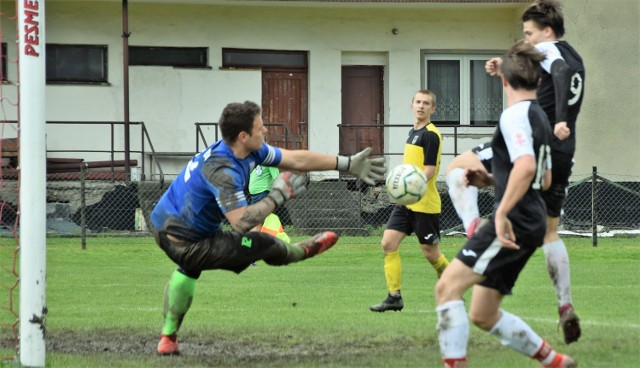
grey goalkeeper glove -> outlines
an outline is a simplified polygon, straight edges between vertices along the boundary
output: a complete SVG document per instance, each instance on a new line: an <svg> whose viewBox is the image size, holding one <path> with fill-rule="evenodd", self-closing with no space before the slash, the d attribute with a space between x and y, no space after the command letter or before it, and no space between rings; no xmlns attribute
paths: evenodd
<svg viewBox="0 0 640 368"><path fill-rule="evenodd" d="M343 172L347 172L361 179L366 183L370 185L375 185L375 180L383 180L386 170L384 157L379 157L371 158L369 155L372 149L369 147L354 155L350 156L337 156L337 164L336 169Z"/></svg>
<svg viewBox="0 0 640 368"><path fill-rule="evenodd" d="M268 197L272 199L276 205L278 207L282 205L287 201L301 195L307 191L306 182L306 177L301 175L297 175L287 171L279 174L274 181Z"/></svg>

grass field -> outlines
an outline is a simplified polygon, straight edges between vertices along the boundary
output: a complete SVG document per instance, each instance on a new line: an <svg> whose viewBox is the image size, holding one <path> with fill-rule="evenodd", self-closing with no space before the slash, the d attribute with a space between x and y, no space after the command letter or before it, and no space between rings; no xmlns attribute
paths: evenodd
<svg viewBox="0 0 640 368"><path fill-rule="evenodd" d="M47 367L205 367L209 366L326 367L440 367L433 293L435 274L422 257L417 244L410 238L401 247L404 274L403 289L405 308L402 312L372 313L367 307L381 300L386 294L379 238L355 239L345 237L329 252L306 262L279 268L260 263L239 275L223 271L205 272L198 283L194 303L184 322L180 335L182 357L158 357L154 355L162 320L162 297L164 286L175 267L150 238L89 238L86 250L81 250L78 239L49 238L47 254ZM597 248L592 247L589 239L565 238L571 259L574 303L582 321L583 336L577 344L565 345L558 327L554 292L547 275L541 250L534 256L521 276L512 296L503 303L504 309L520 316L555 347L577 359L581 367L640 367L640 240L636 238L600 239ZM470 367L538 367L535 362L500 345L497 339L472 326L468 355ZM449 258L453 257L463 241L462 237L446 237L441 248ZM15 240L0 241L0 261L5 269L15 246ZM7 345L7 329L2 335L4 357L15 354ZM12 279L3 268L2 282L4 287ZM8 294L4 288L0 303L3 307L7 304ZM15 362L5 361L4 366L18 366Z"/></svg>

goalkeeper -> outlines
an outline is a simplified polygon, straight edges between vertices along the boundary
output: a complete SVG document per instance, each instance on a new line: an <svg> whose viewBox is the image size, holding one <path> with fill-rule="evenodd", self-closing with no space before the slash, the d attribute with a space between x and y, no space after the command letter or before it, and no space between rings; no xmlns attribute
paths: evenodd
<svg viewBox="0 0 640 368"><path fill-rule="evenodd" d="M256 103L247 102L227 104L219 120L222 139L193 157L160 199L151 214L154 238L159 246L178 267L171 277L165 290L165 317L157 352L161 355L179 354L177 333L194 297L196 282L202 271L219 269L240 273L257 260L264 260L268 265L281 266L310 258L327 250L337 242L338 235L329 231L320 233L307 240L290 245L273 236L260 232L250 231L278 207L306 191L306 178L286 171L277 176L267 197L249 206L244 193L252 169L259 164L303 172L333 170L350 173L370 185L385 177L384 157L369 158L370 147L350 157L336 156L305 150L284 150L264 143L265 128L261 116L261 109ZM231 224L233 231L221 231L220 224L225 218Z"/></svg>

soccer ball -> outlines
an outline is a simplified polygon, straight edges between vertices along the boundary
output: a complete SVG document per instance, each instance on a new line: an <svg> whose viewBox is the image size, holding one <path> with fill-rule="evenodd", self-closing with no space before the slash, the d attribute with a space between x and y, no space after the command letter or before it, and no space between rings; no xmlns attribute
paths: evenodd
<svg viewBox="0 0 640 368"><path fill-rule="evenodd" d="M409 205L418 202L425 195L427 187L427 179L424 173L417 167L411 164L402 164L393 168L386 179L386 187L390 200L399 205Z"/></svg>

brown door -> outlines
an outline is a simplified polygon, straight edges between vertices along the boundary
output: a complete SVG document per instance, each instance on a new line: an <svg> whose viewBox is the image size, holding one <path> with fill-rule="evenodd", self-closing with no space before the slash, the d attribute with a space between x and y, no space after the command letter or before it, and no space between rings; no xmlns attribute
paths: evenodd
<svg viewBox="0 0 640 368"><path fill-rule="evenodd" d="M340 155L353 154L367 147L373 147L372 155L381 155L384 151L383 128L384 121L383 98L383 68L379 66L342 66L342 118L340 132Z"/></svg>
<svg viewBox="0 0 640 368"><path fill-rule="evenodd" d="M291 70L279 69L263 69L262 76L262 98L263 120L268 130L266 139L269 144L286 149L307 149L308 145L307 137L308 133L307 128L307 74L306 70L295 69Z"/></svg>

